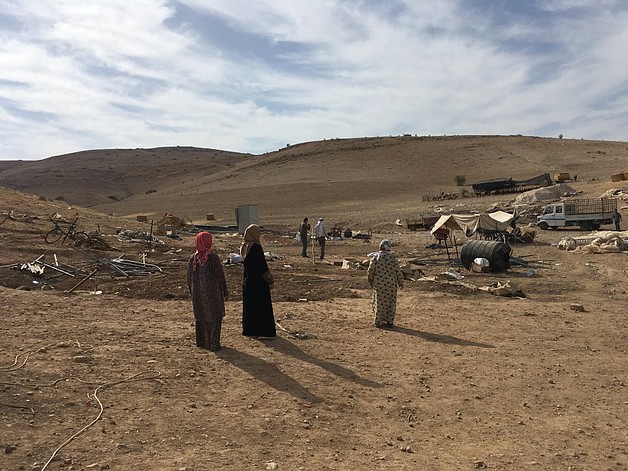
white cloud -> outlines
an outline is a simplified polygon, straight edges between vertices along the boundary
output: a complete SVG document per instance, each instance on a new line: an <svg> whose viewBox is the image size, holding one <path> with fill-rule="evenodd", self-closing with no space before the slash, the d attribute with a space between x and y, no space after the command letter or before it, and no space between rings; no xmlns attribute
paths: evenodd
<svg viewBox="0 0 628 471"><path fill-rule="evenodd" d="M0 131L0 159L37 158L90 148L190 145L256 153L299 142L326 138L409 133L428 134L478 133L487 134L528 134L538 132L586 138L626 139L627 58L623 49L628 40L628 5L613 0L527 3L525 11L495 9L472 0L412 1L295 1L182 0L180 5L163 0L110 1L104 2L25 0L18 2L0 1ZM586 9L586 16L573 10Z"/></svg>

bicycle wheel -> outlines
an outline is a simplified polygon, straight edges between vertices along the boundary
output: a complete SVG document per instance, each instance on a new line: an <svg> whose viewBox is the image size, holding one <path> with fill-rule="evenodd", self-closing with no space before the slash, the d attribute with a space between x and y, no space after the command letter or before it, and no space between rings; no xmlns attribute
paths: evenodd
<svg viewBox="0 0 628 471"><path fill-rule="evenodd" d="M83 232L77 232L72 235L72 239L74 242L76 246L81 246L88 247L90 243L91 238L90 237L87 233Z"/></svg>
<svg viewBox="0 0 628 471"><path fill-rule="evenodd" d="M64 233L60 228L56 227L52 229L45 235L45 240L47 244L52 244L60 240Z"/></svg>

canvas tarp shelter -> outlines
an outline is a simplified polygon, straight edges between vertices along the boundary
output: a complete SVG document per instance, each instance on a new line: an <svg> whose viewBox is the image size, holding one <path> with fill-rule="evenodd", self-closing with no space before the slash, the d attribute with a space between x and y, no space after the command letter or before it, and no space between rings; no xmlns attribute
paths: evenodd
<svg viewBox="0 0 628 471"><path fill-rule="evenodd" d="M524 189L527 187L549 186L554 184L548 172L544 174L524 180L514 180L510 177L506 178L500 178L482 181L472 184L472 187L475 193L480 194L498 191L511 191L519 188Z"/></svg>
<svg viewBox="0 0 628 471"><path fill-rule="evenodd" d="M468 236L473 235L478 229L482 229L486 231L495 231L504 232L509 228L514 218L512 214L501 211L497 211L492 213L478 214L458 214L444 215L440 217L431 230L433 235L439 228L444 227L450 230L462 230Z"/></svg>

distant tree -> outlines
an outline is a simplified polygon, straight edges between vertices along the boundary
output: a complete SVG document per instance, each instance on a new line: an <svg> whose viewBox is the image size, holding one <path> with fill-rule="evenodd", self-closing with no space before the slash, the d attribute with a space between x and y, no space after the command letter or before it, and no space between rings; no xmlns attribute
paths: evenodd
<svg viewBox="0 0 628 471"><path fill-rule="evenodd" d="M559 136L559 140L560 138L562 141L563 137L563 134L559 134L558 138Z"/></svg>
<svg viewBox="0 0 628 471"><path fill-rule="evenodd" d="M454 180L457 186L464 186L466 182L466 177L463 175L456 175L454 178Z"/></svg>

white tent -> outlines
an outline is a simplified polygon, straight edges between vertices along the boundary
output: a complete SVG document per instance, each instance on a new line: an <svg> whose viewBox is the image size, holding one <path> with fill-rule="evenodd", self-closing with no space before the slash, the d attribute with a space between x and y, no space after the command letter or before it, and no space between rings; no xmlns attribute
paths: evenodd
<svg viewBox="0 0 628 471"><path fill-rule="evenodd" d="M501 211L497 211L492 213L464 215L454 214L441 216L430 231L433 235L439 228L444 227L451 230L462 230L468 236L474 234L479 228L488 231L498 231L502 232L507 230L514 218L512 214Z"/></svg>

